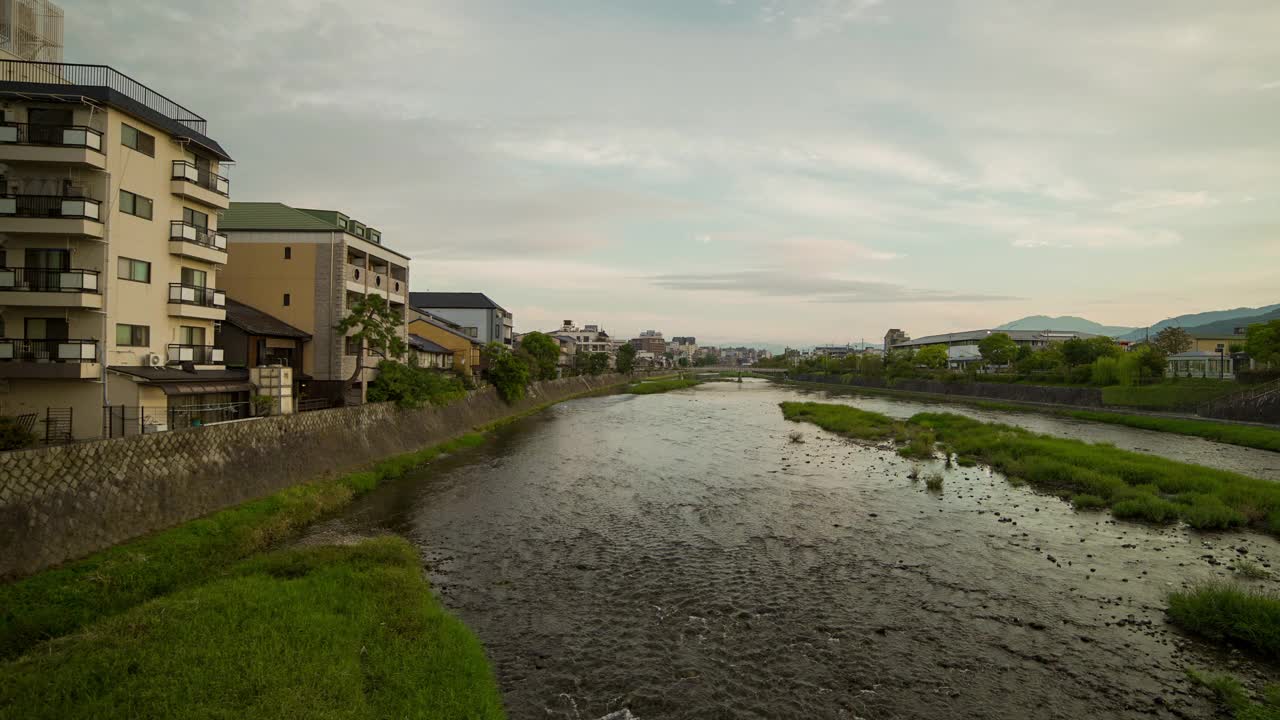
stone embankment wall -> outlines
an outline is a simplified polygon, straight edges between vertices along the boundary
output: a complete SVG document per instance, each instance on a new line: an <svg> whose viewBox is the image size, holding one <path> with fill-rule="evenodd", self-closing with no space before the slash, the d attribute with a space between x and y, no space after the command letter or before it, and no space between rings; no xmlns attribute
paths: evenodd
<svg viewBox="0 0 1280 720"><path fill-rule="evenodd" d="M951 383L935 380L901 379L888 383L880 379L816 374L798 374L791 377L799 381L926 393L1016 401L1070 405L1088 407L1102 407L1101 389L1088 387L1067 387L1002 383L963 382Z"/></svg>
<svg viewBox="0 0 1280 720"><path fill-rule="evenodd" d="M560 379L534 384L524 399L508 406L490 386L448 405L403 411L388 403L325 410L123 438L0 454L0 579L25 575L150 532L233 506L315 478L356 470L379 459L437 444L475 428L573 396L618 385L628 380L622 374Z"/></svg>
<svg viewBox="0 0 1280 720"><path fill-rule="evenodd" d="M1206 403L1197 409L1197 414L1206 417L1221 419L1280 424L1280 381L1276 381Z"/></svg>

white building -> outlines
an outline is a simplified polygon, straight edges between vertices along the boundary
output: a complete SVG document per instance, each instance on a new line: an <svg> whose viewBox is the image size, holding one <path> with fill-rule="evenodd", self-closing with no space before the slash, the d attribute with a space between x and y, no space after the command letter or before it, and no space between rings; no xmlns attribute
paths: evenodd
<svg viewBox="0 0 1280 720"><path fill-rule="evenodd" d="M410 307L427 312L461 326L468 335L480 343L498 342L509 347L513 345L513 316L483 293L475 292L410 292L409 297Z"/></svg>

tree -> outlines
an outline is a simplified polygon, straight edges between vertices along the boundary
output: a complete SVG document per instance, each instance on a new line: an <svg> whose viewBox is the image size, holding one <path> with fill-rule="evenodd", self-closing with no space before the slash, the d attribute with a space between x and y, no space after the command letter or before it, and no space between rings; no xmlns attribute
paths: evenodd
<svg viewBox="0 0 1280 720"><path fill-rule="evenodd" d="M1092 360L1106 357L1117 358L1121 355L1123 351L1115 342L1112 338L1104 336L1099 336L1084 340L1092 356Z"/></svg>
<svg viewBox="0 0 1280 720"><path fill-rule="evenodd" d="M507 403L511 403L523 397L530 378L530 360L514 353L501 343L491 341L481 351L486 364L486 375L491 383L496 387L500 395Z"/></svg>
<svg viewBox="0 0 1280 720"><path fill-rule="evenodd" d="M945 368L948 362L948 351L946 346L942 345L931 345L923 348L918 351L915 356L915 362L928 368L935 369Z"/></svg>
<svg viewBox="0 0 1280 720"><path fill-rule="evenodd" d="M628 374L633 372L635 356L637 351L635 347L629 344L627 344L618 349L616 357L616 368L618 372Z"/></svg>
<svg viewBox="0 0 1280 720"><path fill-rule="evenodd" d="M385 360L378 364L379 376L369 385L368 398L371 402L393 401L401 408L420 408L427 404L444 404L465 394L465 388L461 380L453 374Z"/></svg>
<svg viewBox="0 0 1280 720"><path fill-rule="evenodd" d="M979 352L985 362L990 365L1009 365L1017 357L1018 345L1007 333L994 333L982 339L978 345Z"/></svg>
<svg viewBox="0 0 1280 720"><path fill-rule="evenodd" d="M588 366L588 372L592 375L599 375L608 369L610 359L608 353L602 352L596 352L589 355Z"/></svg>
<svg viewBox="0 0 1280 720"><path fill-rule="evenodd" d="M547 334L535 331L525 334L521 339L520 348L531 357L534 364L536 378L542 380L555 379L558 375L558 364L560 352L560 347L558 342Z"/></svg>
<svg viewBox="0 0 1280 720"><path fill-rule="evenodd" d="M1266 323L1259 323L1248 326L1246 334L1245 350L1254 361L1269 365L1275 365L1280 362L1280 320L1273 320Z"/></svg>
<svg viewBox="0 0 1280 720"><path fill-rule="evenodd" d="M1176 354L1186 352L1193 347L1194 341L1190 334L1182 328L1170 326L1163 329L1157 333L1151 342L1152 345L1167 355Z"/></svg>
<svg viewBox="0 0 1280 720"><path fill-rule="evenodd" d="M687 368L690 364L689 358L685 356L681 356L678 360L678 366L682 368Z"/></svg>
<svg viewBox="0 0 1280 720"><path fill-rule="evenodd" d="M335 326L335 330L357 344L355 369L348 380L348 385L355 385L360 379L366 352L378 355L385 359L400 359L406 354L407 346L402 335L405 329L404 317L392 310L385 297L374 294L360 296L349 306L347 315Z"/></svg>

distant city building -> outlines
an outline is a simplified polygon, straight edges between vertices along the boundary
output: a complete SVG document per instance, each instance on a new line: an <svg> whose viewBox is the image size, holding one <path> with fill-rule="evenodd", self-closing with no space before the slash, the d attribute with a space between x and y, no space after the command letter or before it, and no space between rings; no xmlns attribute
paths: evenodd
<svg viewBox="0 0 1280 720"><path fill-rule="evenodd" d="M858 353L857 349L849 345L838 346L834 345L818 346L813 349L813 354L817 356L828 357L837 360L841 360L847 357Z"/></svg>
<svg viewBox="0 0 1280 720"><path fill-rule="evenodd" d="M902 329L892 328L885 334L883 345L883 351L886 355L892 350L894 346L903 343L908 342L910 338Z"/></svg>
<svg viewBox="0 0 1280 720"><path fill-rule="evenodd" d="M661 356L665 354L666 350L666 343L661 334L654 331L644 331L640 336L631 340L629 343L639 351L652 353L656 356Z"/></svg>
<svg viewBox="0 0 1280 720"><path fill-rule="evenodd" d="M513 315L481 292L410 292L409 303L411 307L431 313L463 327L469 335L481 343L497 342L509 346L513 345Z"/></svg>
<svg viewBox="0 0 1280 720"><path fill-rule="evenodd" d="M1044 330L1040 331L983 329L927 336L898 342L886 346L891 350L917 350L926 346L941 345L947 347L949 360L948 365L952 368L959 368L982 360L978 347L981 340L993 334L1002 333L1008 335L1017 345L1037 350L1071 339L1086 339L1100 336L1094 334L1075 331Z"/></svg>

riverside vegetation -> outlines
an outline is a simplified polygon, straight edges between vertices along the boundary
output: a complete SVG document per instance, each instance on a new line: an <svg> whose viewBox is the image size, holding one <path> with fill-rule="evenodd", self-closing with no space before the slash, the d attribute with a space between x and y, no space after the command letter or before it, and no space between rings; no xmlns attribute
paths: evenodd
<svg viewBox="0 0 1280 720"><path fill-rule="evenodd" d="M627 393L640 395L662 393L674 390L689 388L700 384L699 380L687 378L671 378L645 381L631 385L627 389Z"/></svg>

